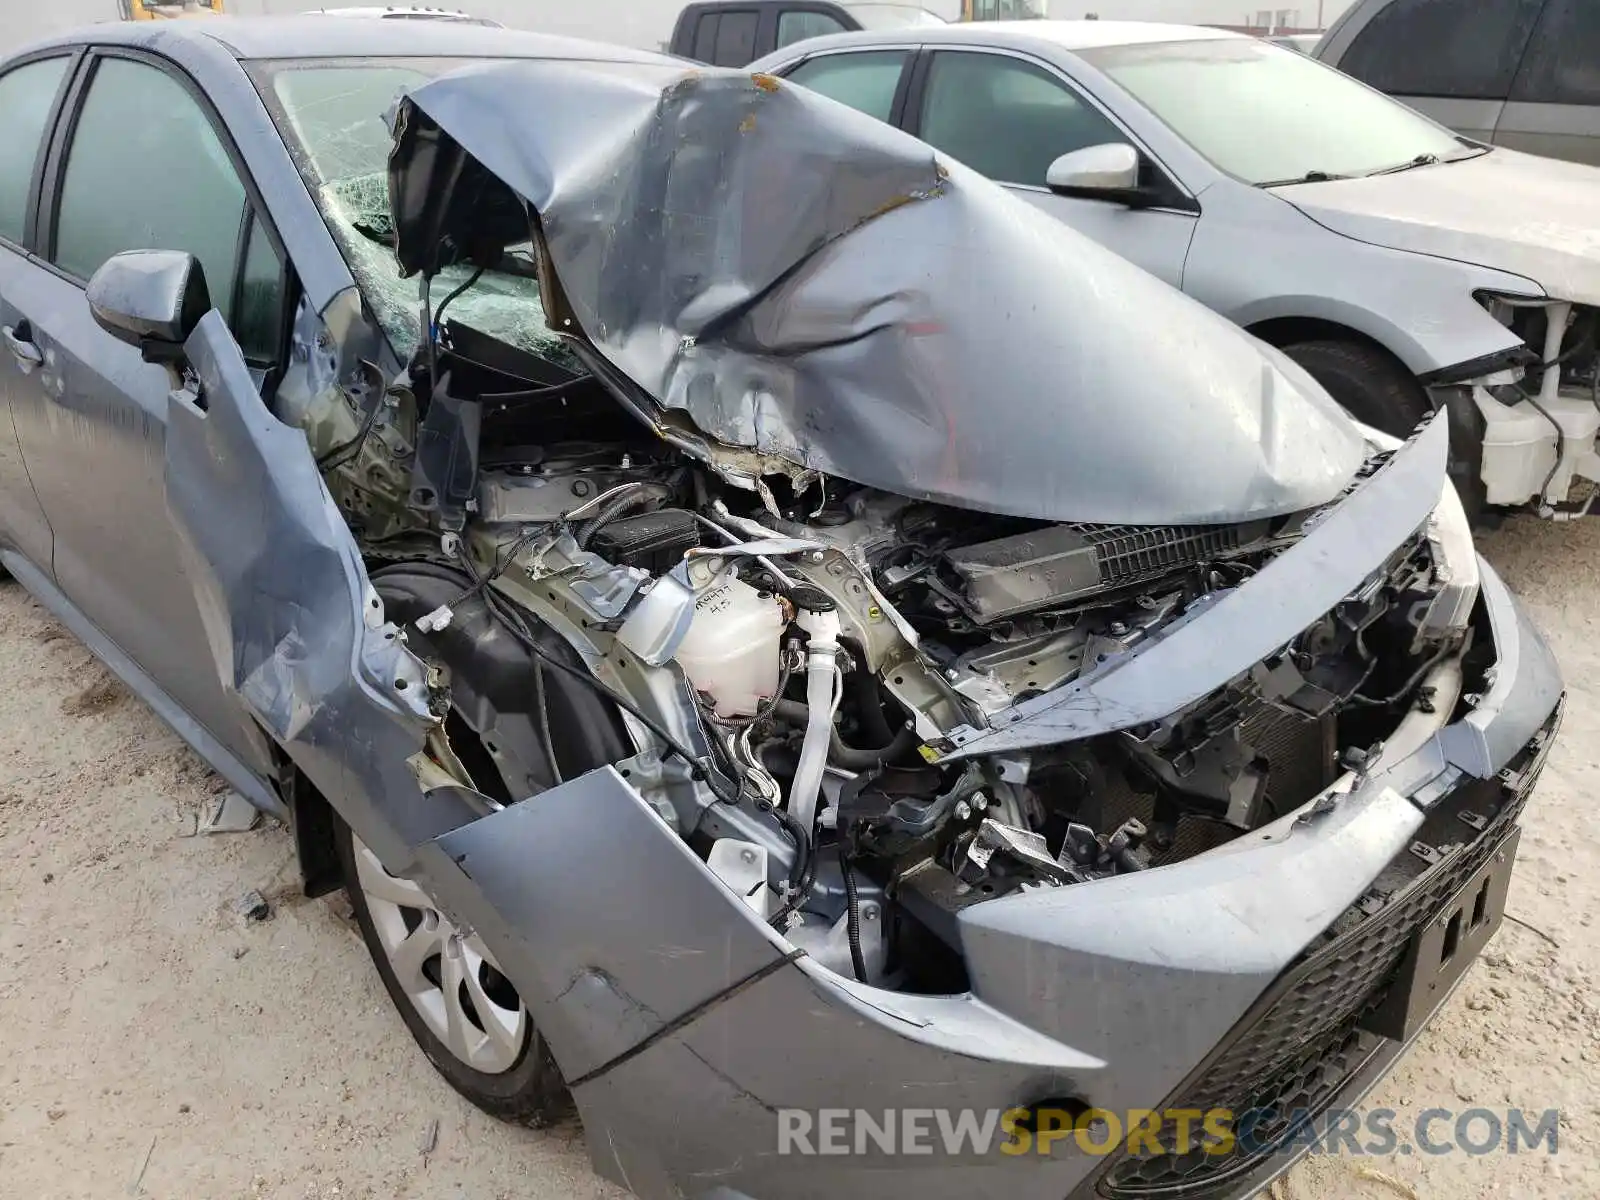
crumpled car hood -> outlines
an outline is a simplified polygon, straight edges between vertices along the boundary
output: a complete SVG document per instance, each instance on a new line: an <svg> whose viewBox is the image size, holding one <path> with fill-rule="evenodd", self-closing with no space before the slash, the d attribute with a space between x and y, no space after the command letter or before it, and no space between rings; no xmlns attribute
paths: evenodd
<svg viewBox="0 0 1600 1200"><path fill-rule="evenodd" d="M1543 287L1551 297L1587 304L1600 303L1600 169L1499 148L1473 159L1413 169L1392 175L1280 187L1273 192L1336 233L1373 244L1472 263L1524 276Z"/></svg>
<svg viewBox="0 0 1600 1200"><path fill-rule="evenodd" d="M911 138L848 108L767 76L652 65L549 62L473 66L418 87L397 108L389 181L400 263L407 274L494 252L530 236L523 200L532 205L560 294L545 303L555 328L580 333L669 420L734 448L909 496L1039 520L1150 524L1226 522L1303 510L1334 498L1365 457L1364 440L1323 390L1293 364L1174 290Z"/></svg>

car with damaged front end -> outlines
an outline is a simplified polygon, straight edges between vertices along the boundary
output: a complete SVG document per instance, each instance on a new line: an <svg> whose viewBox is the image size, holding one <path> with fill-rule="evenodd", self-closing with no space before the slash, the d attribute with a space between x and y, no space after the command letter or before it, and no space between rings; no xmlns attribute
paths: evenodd
<svg viewBox="0 0 1600 1200"><path fill-rule="evenodd" d="M1500 923L1524 805L1559 724L1562 684L1546 644L1474 546L1447 470L1447 423L1434 417L1400 441L1355 425L1294 362L913 138L781 80L549 38L220 21L141 45L203 87L252 181L240 255L264 226L287 259L283 353L259 363L242 351L209 262L179 243L120 247L81 280L58 268L72 164L105 63L136 60L69 40L21 258L0 247L7 332L30 348L3 377L43 534L27 525L7 457L4 563L250 797L293 821L310 890L345 883L376 966L406 1025L449 1083L491 1113L539 1124L576 1102L598 1171L642 1196L1239 1197L1288 1165L1274 1139L1365 1092L1431 1017ZM845 1156L783 1154L781 1115L836 1110L1255 1113L1249 1143L1190 1145L1175 1123L1104 1155L1058 1140L1049 1154L899 1155L875 1138ZM43 465L62 453L90 454L126 495L86 524ZM138 528L140 556L96 554L95 536Z"/></svg>

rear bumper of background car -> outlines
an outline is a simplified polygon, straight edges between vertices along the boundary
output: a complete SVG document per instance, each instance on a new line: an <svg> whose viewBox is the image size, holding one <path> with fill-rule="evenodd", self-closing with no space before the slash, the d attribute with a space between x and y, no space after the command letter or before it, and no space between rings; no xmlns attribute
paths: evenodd
<svg viewBox="0 0 1600 1200"><path fill-rule="evenodd" d="M1380 1013L1419 933L1465 901L1459 894L1505 846L1558 723L1561 686L1552 656L1501 582L1484 566L1482 596L1499 658L1488 687L1463 719L1419 713L1361 777L1335 784L1331 798L1208 854L1157 871L1010 897L965 909L960 930L973 988L961 996L916 996L864 987L820 968L759 922L656 817L619 773L606 768L458 829L423 847L418 860L442 902L484 935L547 1036L579 1105L597 1170L642 1196L811 1197L818 1195L1045 1198L1156 1195L1204 1200L1247 1195L1291 1160L1279 1153L1189 1157L1086 1153L1069 1137L1047 1153L945 1148L937 1131L943 1123L1031 1106L1090 1107L1116 1114L1155 1108L1247 1109L1285 1105L1315 1112L1356 1099L1389 1066L1408 1037L1460 977L1440 976L1436 996L1400 1024ZM917 1115L935 1133L915 1153L860 1134L860 1118ZM821 1122L829 1109L843 1134L805 1149L780 1137L787 1111ZM1456 967L1472 959L1492 928L1459 938Z"/></svg>

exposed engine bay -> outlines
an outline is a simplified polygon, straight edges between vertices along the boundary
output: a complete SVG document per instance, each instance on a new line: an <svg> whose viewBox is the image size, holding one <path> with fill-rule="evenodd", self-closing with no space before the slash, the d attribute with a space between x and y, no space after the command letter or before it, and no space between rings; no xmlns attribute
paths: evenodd
<svg viewBox="0 0 1600 1200"><path fill-rule="evenodd" d="M958 929L971 907L1045 889L1080 888L1178 863L1300 814L1377 753L1415 711L1454 711L1478 588L1477 561L1455 492L1443 480L1443 422L1425 426L1426 457L1359 430L1309 375L1219 318L920 144L776 80L697 75L615 95L629 122L628 187L573 165L588 187L551 192L552 171L523 172L486 143L500 176L456 136L492 140L457 102L537 110L547 79L473 73L445 87L454 135L435 125L426 85L397 110L389 187L398 264L418 281L420 341L403 372L288 397L278 415L307 432L326 484L369 564L415 564L450 573L456 597L408 621L408 645L427 662L435 714L418 780L514 805L571 775L505 771L506 744L452 719L451 660L428 652L459 622L508 634L527 651L528 730L559 769L549 678L598 698L621 732L607 758L572 766L581 775L608 765L755 915L838 976L906 992L960 994L970 983ZM490 336L451 306L486 273L536 282L528 323L542 319L558 351ZM862 186L759 213L782 228L758 238L748 202L838 123L825 157ZM1129 365L1161 323L1204 330L1176 353ZM1140 318L1083 328L1081 309L1111 294ZM725 203L742 221L677 224L689 196L694 209ZM1081 357L1096 368L1066 392L1059 364ZM1223 611L1248 595L1248 629ZM1083 344L1047 354L1068 328ZM687 137L717 153L674 154Z"/></svg>
<svg viewBox="0 0 1600 1200"><path fill-rule="evenodd" d="M755 912L822 964L849 978L910 991L948 992L965 986L955 918L967 906L1032 889L1068 887L1179 862L1295 812L1374 753L1409 707L1429 704L1422 682L1470 633L1424 621L1447 579L1427 525L1395 549L1356 591L1268 658L1180 710L1091 738L1005 755L953 755L951 731L986 726L1018 706L1118 667L1222 599L1293 545L1333 506L1229 525L1157 526L1046 523L920 501L813 473L746 478L653 437L595 377L447 323L398 381L342 388L287 416L307 431L331 491L371 562L428 560L461 573L462 597L415 622L414 638L447 628L460 605L480 598L508 629L548 626L577 652L572 662L540 661L584 681L617 710L638 754L617 766L657 812ZM492 793L466 764L480 760L448 728L429 745L437 776ZM1376 448L1360 478L1385 461Z"/></svg>

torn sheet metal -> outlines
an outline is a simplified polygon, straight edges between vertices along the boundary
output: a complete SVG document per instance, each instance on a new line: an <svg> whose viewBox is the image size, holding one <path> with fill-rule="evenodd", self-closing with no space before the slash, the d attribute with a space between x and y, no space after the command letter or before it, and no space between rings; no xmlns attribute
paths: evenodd
<svg viewBox="0 0 1600 1200"><path fill-rule="evenodd" d="M561 294L543 298L557 330L586 335L606 361L655 401L719 442L893 492L999 513L1047 520L1151 524L1228 522L1307 509L1334 497L1365 457L1360 435L1310 377L1216 315L968 170L936 159L930 147L844 106L766 76L658 65L542 61L474 66L419 86L399 106L389 176L399 258L405 272L430 271L527 240L531 203ZM560 109L562 121L529 121L526 114Z"/></svg>
<svg viewBox="0 0 1600 1200"><path fill-rule="evenodd" d="M166 448L166 495L219 675L385 864L397 872L407 866L411 847L475 815L459 806L427 802L407 764L436 721L422 664L383 619L382 604L368 581L357 546L321 479L303 433L278 421L263 404L220 313L207 313L184 346L200 388L172 392Z"/></svg>
<svg viewBox="0 0 1600 1200"><path fill-rule="evenodd" d="M708 867L611 766L566 782L438 839L420 851L419 861L443 902L481 935L525 1002L568 1081L580 1079L629 1051L662 1028L783 961L790 947L714 876Z"/></svg>

